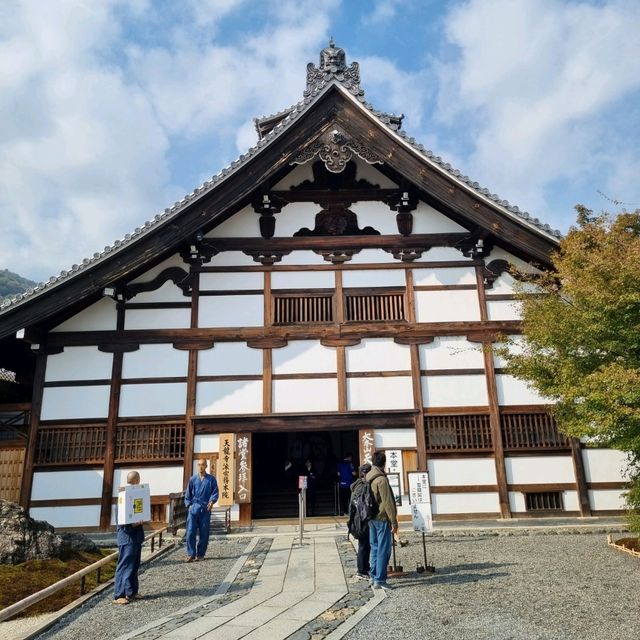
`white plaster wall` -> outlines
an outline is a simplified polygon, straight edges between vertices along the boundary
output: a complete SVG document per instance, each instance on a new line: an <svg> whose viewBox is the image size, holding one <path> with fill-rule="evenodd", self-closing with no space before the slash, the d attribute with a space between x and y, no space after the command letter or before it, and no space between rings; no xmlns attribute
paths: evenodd
<svg viewBox="0 0 640 640"><path fill-rule="evenodd" d="M509 353L516 354L522 353L525 342L524 336L520 335L510 335L508 338L508 342L502 343L498 345L500 347L507 346ZM497 368L502 368L506 367L506 361L496 353L494 351L494 366Z"/></svg>
<svg viewBox="0 0 640 640"><path fill-rule="evenodd" d="M461 458L457 459L449 458L447 459L432 459L428 460L429 481L431 486L493 485L497 482L496 478L495 465L493 458Z"/></svg>
<svg viewBox="0 0 640 640"><path fill-rule="evenodd" d="M412 234L460 232L466 232L467 230L429 205L423 202L419 202L417 208L413 212L413 225Z"/></svg>
<svg viewBox="0 0 640 640"><path fill-rule="evenodd" d="M219 434L205 434L203 435L195 435L194 440L194 454L203 453L211 453L218 452L219 448Z"/></svg>
<svg viewBox="0 0 640 640"><path fill-rule="evenodd" d="M175 254L163 261L156 266L151 268L141 275L130 282L129 284L147 282L152 280L163 271L171 267L179 267L188 272L189 266L184 262L179 254Z"/></svg>
<svg viewBox="0 0 640 640"><path fill-rule="evenodd" d="M364 339L357 345L346 348L346 368L348 372L406 371L411 369L410 346L395 344L392 338L373 338L371 339Z"/></svg>
<svg viewBox="0 0 640 640"><path fill-rule="evenodd" d="M206 267L226 267L249 266L259 266L259 264L254 261L252 257L240 251L224 251L212 257L211 261L205 264Z"/></svg>
<svg viewBox="0 0 640 640"><path fill-rule="evenodd" d="M264 295L239 295L237 296L201 296L199 302L198 327L228 327L263 326L264 307Z"/></svg>
<svg viewBox="0 0 640 640"><path fill-rule="evenodd" d="M521 319L522 307L522 303L518 301L509 301L487 300L487 310L489 320L517 320Z"/></svg>
<svg viewBox="0 0 640 640"><path fill-rule="evenodd" d="M289 266L298 265L302 266L313 265L320 265L331 266L329 262L325 261L322 256L317 254L310 250L305 250L301 251L291 251L291 253L282 257L281 261L276 264Z"/></svg>
<svg viewBox="0 0 640 640"><path fill-rule="evenodd" d="M415 428L400 428L398 429L374 429L374 443L375 449L388 449L417 448Z"/></svg>
<svg viewBox="0 0 640 640"><path fill-rule="evenodd" d="M329 289L333 290L335 287L335 271L302 271L298 272L286 271L274 271L271 277L271 286L272 290L279 289Z"/></svg>
<svg viewBox="0 0 640 640"><path fill-rule="evenodd" d="M111 379L113 355L99 351L97 347L87 346L80 347L66 347L62 353L48 356L46 365L45 382L53 381L74 380Z"/></svg>
<svg viewBox="0 0 640 640"><path fill-rule="evenodd" d="M414 286L420 286L453 285L476 285L475 268L471 265L467 267L433 268L419 268L413 269L414 279Z"/></svg>
<svg viewBox="0 0 640 640"><path fill-rule="evenodd" d="M396 188L398 185L380 172L377 167L381 165L374 164L370 164L363 160L355 156L352 160L356 163L356 180L363 179L382 188Z"/></svg>
<svg viewBox="0 0 640 640"><path fill-rule="evenodd" d="M115 330L117 318L116 303L113 299L105 297L62 323L51 330L53 332L80 331L98 331Z"/></svg>
<svg viewBox="0 0 640 640"><path fill-rule="evenodd" d="M570 456L529 456L515 457L505 456L505 463L506 475L508 484L543 484L566 483L575 483L575 478L572 460Z"/></svg>
<svg viewBox="0 0 640 640"><path fill-rule="evenodd" d="M454 336L450 337L436 337L432 343L419 345L420 363L421 368L429 370L452 369L484 369L484 359L481 346L476 343L471 343L463 336Z"/></svg>
<svg viewBox="0 0 640 640"><path fill-rule="evenodd" d="M291 237L298 231L303 228L313 230L315 227L315 216L321 211L321 207L313 203L306 203L301 202L290 204L284 207L280 213L275 214L275 237Z"/></svg>
<svg viewBox="0 0 640 640"><path fill-rule="evenodd" d="M100 498L102 493L103 470L94 470L52 471L38 471L33 474L33 482L31 494L31 500L48 500L90 498Z"/></svg>
<svg viewBox="0 0 640 640"><path fill-rule="evenodd" d="M526 501L523 492L508 492L509 506L512 513L522 513L526 512Z"/></svg>
<svg viewBox="0 0 640 640"><path fill-rule="evenodd" d="M382 249L362 249L359 253L355 254L347 264L387 263L399 264L399 261L394 258L392 254L387 252ZM404 269L399 270L404 272Z"/></svg>
<svg viewBox="0 0 640 640"><path fill-rule="evenodd" d="M44 387L41 416L42 420L94 418L106 418L108 414L110 387L105 385L97 386L67 387Z"/></svg>
<svg viewBox="0 0 640 640"><path fill-rule="evenodd" d="M499 496L497 492L477 492L479 493L431 494L433 514L483 513L500 513Z"/></svg>
<svg viewBox="0 0 640 640"><path fill-rule="evenodd" d="M321 411L338 411L338 394L337 379L304 379L299 380L273 380L273 411L279 413Z"/></svg>
<svg viewBox="0 0 640 640"><path fill-rule="evenodd" d="M272 350L273 374L311 373L335 373L337 369L336 349L332 347L323 347L319 341L312 340L290 341L286 347Z"/></svg>
<svg viewBox="0 0 640 640"><path fill-rule="evenodd" d="M126 485L127 474L133 470L138 471L140 475L140 482L149 485L151 495L153 496L179 492L184 489L183 482L183 466L149 467L138 467L134 466L120 467L114 469L113 476L113 487L112 496L117 498L119 488Z"/></svg>
<svg viewBox="0 0 640 640"><path fill-rule="evenodd" d="M626 465L626 454L621 451L610 449L582 449L582 457L585 471L586 481L590 483L595 482L611 482L624 481L623 472Z"/></svg>
<svg viewBox="0 0 640 640"><path fill-rule="evenodd" d="M262 413L263 385L262 380L251 381L201 382L197 384L196 408L197 415L242 414Z"/></svg>
<svg viewBox="0 0 640 640"><path fill-rule="evenodd" d="M509 264L514 266L519 270L528 273L539 273L541 271L519 258L509 253L500 247L495 246L492 250L489 256L485 258L485 262L488 263L497 259L506 260Z"/></svg>
<svg viewBox="0 0 640 640"><path fill-rule="evenodd" d="M563 491L563 502L565 511L580 511L579 497L577 491Z"/></svg>
<svg viewBox="0 0 640 640"><path fill-rule="evenodd" d="M406 409L412 409L414 405L411 376L400 376L398 377L352 378L347 379L347 401L349 410Z"/></svg>
<svg viewBox="0 0 640 640"><path fill-rule="evenodd" d="M593 510L620 510L625 508L625 502L621 490L589 490L588 492L590 505Z"/></svg>
<svg viewBox="0 0 640 640"><path fill-rule="evenodd" d="M174 349L171 344L142 344L137 351L123 353L123 360L122 377L126 379L131 378L143 378L187 376L188 368L188 351Z"/></svg>
<svg viewBox="0 0 640 640"><path fill-rule="evenodd" d="M259 215L254 212L253 208L249 205L236 213L209 232L204 236L208 238L237 237L260 237L259 222Z"/></svg>
<svg viewBox="0 0 640 640"><path fill-rule="evenodd" d="M509 273L504 272L495 281L491 289L487 289L487 294L512 294L516 292L528 292L535 293L540 291L540 288L531 283L516 281Z"/></svg>
<svg viewBox="0 0 640 640"><path fill-rule="evenodd" d="M183 302L190 302L191 298L190 296L185 296L182 291L172 280L169 280L157 289L152 291L142 292L130 299L130 302L134 303Z"/></svg>
<svg viewBox="0 0 640 640"><path fill-rule="evenodd" d="M429 262L444 261L471 261L472 258L464 256L460 251L452 247L433 247L427 252L423 254L420 260Z"/></svg>
<svg viewBox="0 0 640 640"><path fill-rule="evenodd" d="M476 320L480 320L480 312L477 291L473 290L445 290L441 291L415 291L416 305L416 318L418 322L442 322Z"/></svg>
<svg viewBox="0 0 640 640"><path fill-rule="evenodd" d="M151 416L163 416L184 415L186 410L186 395L187 387L186 383L159 383L155 384L122 384L120 395L119 417Z"/></svg>
<svg viewBox="0 0 640 640"><path fill-rule="evenodd" d="M200 276L200 291L238 290L264 290L264 273L260 272L242 272L238 273L222 272L217 272L213 273L202 273Z"/></svg>
<svg viewBox="0 0 640 640"><path fill-rule="evenodd" d="M421 376L423 403L425 407L484 406L488 404L486 383L484 375L453 375L449 376Z"/></svg>
<svg viewBox="0 0 640 640"><path fill-rule="evenodd" d="M158 329L181 328L189 328L191 320L191 311L189 308L179 309L127 309L125 312L125 329L129 330L140 329Z"/></svg>
<svg viewBox="0 0 640 640"><path fill-rule="evenodd" d="M313 181L313 174L312 167L313 163L310 161L303 164L297 165L279 182L272 188L275 190L287 190L294 186L298 185L306 180Z"/></svg>
<svg viewBox="0 0 640 640"><path fill-rule="evenodd" d="M499 405L517 405L540 404L549 404L551 400L540 395L533 389L528 386L525 382L506 374L496 374L496 382Z"/></svg>
<svg viewBox="0 0 640 640"><path fill-rule="evenodd" d="M244 342L217 342L212 349L198 351L198 375L262 375L263 369L263 354L262 349L249 348Z"/></svg>
<svg viewBox="0 0 640 640"><path fill-rule="evenodd" d="M374 270L347 270L343 272L343 288L349 288L353 287L358 288L371 288L371 293L375 293L375 287L405 287L406 284L405 269L376 269Z"/></svg>
<svg viewBox="0 0 640 640"><path fill-rule="evenodd" d="M29 509L29 515L36 520L44 520L56 528L96 527L99 526L100 510L100 505L87 505L84 506L38 507Z"/></svg>
<svg viewBox="0 0 640 640"><path fill-rule="evenodd" d="M398 230L396 222L396 212L384 203L375 201L367 202L364 201L355 203L349 208L357 215L358 221L358 226L362 229L367 226L371 226L383 235L398 235Z"/></svg>

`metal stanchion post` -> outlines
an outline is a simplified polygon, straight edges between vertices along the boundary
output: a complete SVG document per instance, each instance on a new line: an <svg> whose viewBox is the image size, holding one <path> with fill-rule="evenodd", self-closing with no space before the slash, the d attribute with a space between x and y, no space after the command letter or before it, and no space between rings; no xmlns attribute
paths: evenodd
<svg viewBox="0 0 640 640"><path fill-rule="evenodd" d="M305 488L301 488L299 495L299 527L300 545L302 546L303 542L304 528L305 500Z"/></svg>

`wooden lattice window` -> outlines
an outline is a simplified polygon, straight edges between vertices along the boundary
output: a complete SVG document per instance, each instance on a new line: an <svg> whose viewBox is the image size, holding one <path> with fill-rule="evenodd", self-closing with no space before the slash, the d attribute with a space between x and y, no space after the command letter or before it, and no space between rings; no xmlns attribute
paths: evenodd
<svg viewBox="0 0 640 640"><path fill-rule="evenodd" d="M559 432L553 416L547 413L506 413L501 415L501 425L504 449L565 449L570 447L569 440Z"/></svg>
<svg viewBox="0 0 640 640"><path fill-rule="evenodd" d="M444 415L440 416L430 415L425 417L427 447L428 451L463 451L492 449L492 443L489 416L484 414L471 414L467 415Z"/></svg>
<svg viewBox="0 0 640 640"><path fill-rule="evenodd" d="M115 462L132 461L182 460L184 456L185 436L185 423L147 424L118 424L116 437Z"/></svg>
<svg viewBox="0 0 640 640"><path fill-rule="evenodd" d="M562 495L562 491L551 491L547 492L537 492L525 493L526 511L555 511L564 510Z"/></svg>
<svg viewBox="0 0 640 640"><path fill-rule="evenodd" d="M274 313L274 325L301 324L320 324L333 322L333 294L311 294L305 295L295 294L273 295Z"/></svg>
<svg viewBox="0 0 640 640"><path fill-rule="evenodd" d="M347 321L363 322L380 321L392 321L405 320L405 300L404 293L400 292L368 293L352 292L347 292L345 296L345 313Z"/></svg>
<svg viewBox="0 0 640 640"><path fill-rule="evenodd" d="M104 457L106 425L75 425L73 426L47 427L41 427L38 432L35 456L35 464L40 465L71 464L82 464L103 463Z"/></svg>

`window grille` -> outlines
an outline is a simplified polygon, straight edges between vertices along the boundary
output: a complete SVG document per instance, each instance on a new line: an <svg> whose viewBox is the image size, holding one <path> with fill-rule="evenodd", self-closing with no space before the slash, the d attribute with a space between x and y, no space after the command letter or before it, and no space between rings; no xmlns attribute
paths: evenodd
<svg viewBox="0 0 640 640"><path fill-rule="evenodd" d="M552 510L556 511L560 510L564 510L562 495L561 491L543 492L525 493L526 511L547 511Z"/></svg>
<svg viewBox="0 0 640 640"><path fill-rule="evenodd" d="M492 443L489 415L479 414L471 414L469 415L447 415L439 416L431 415L425 416L427 447L428 451L462 451L492 449Z"/></svg>
<svg viewBox="0 0 640 640"><path fill-rule="evenodd" d="M364 294L347 293L345 297L345 308L346 320L356 322L383 321L390 321L405 320L405 308L404 293L390 293Z"/></svg>
<svg viewBox="0 0 640 640"><path fill-rule="evenodd" d="M73 426L51 427L41 427L38 431L38 435L35 456L35 465L78 464L103 463L104 457L106 425L75 425Z"/></svg>
<svg viewBox="0 0 640 640"><path fill-rule="evenodd" d="M501 424L504 449L559 449L570 448L569 440L559 432L554 417L547 413L515 413L501 415Z"/></svg>
<svg viewBox="0 0 640 640"><path fill-rule="evenodd" d="M145 424L118 424L116 436L115 461L118 462L134 460L138 461L181 460L184 456L185 430L184 423L162 424Z"/></svg>
<svg viewBox="0 0 640 640"><path fill-rule="evenodd" d="M317 324L333 322L333 295L328 295L274 295L274 325L299 324Z"/></svg>

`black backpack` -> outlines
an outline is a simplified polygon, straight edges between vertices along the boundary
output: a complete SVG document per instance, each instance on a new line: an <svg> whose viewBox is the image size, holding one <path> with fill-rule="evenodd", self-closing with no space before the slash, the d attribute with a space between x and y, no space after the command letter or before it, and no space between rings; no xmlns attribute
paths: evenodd
<svg viewBox="0 0 640 640"><path fill-rule="evenodd" d="M358 539L362 539L368 536L369 526L369 521L373 519L378 513L378 505L372 492L370 483L364 480L356 489L350 503L350 510L348 526L349 533Z"/></svg>

